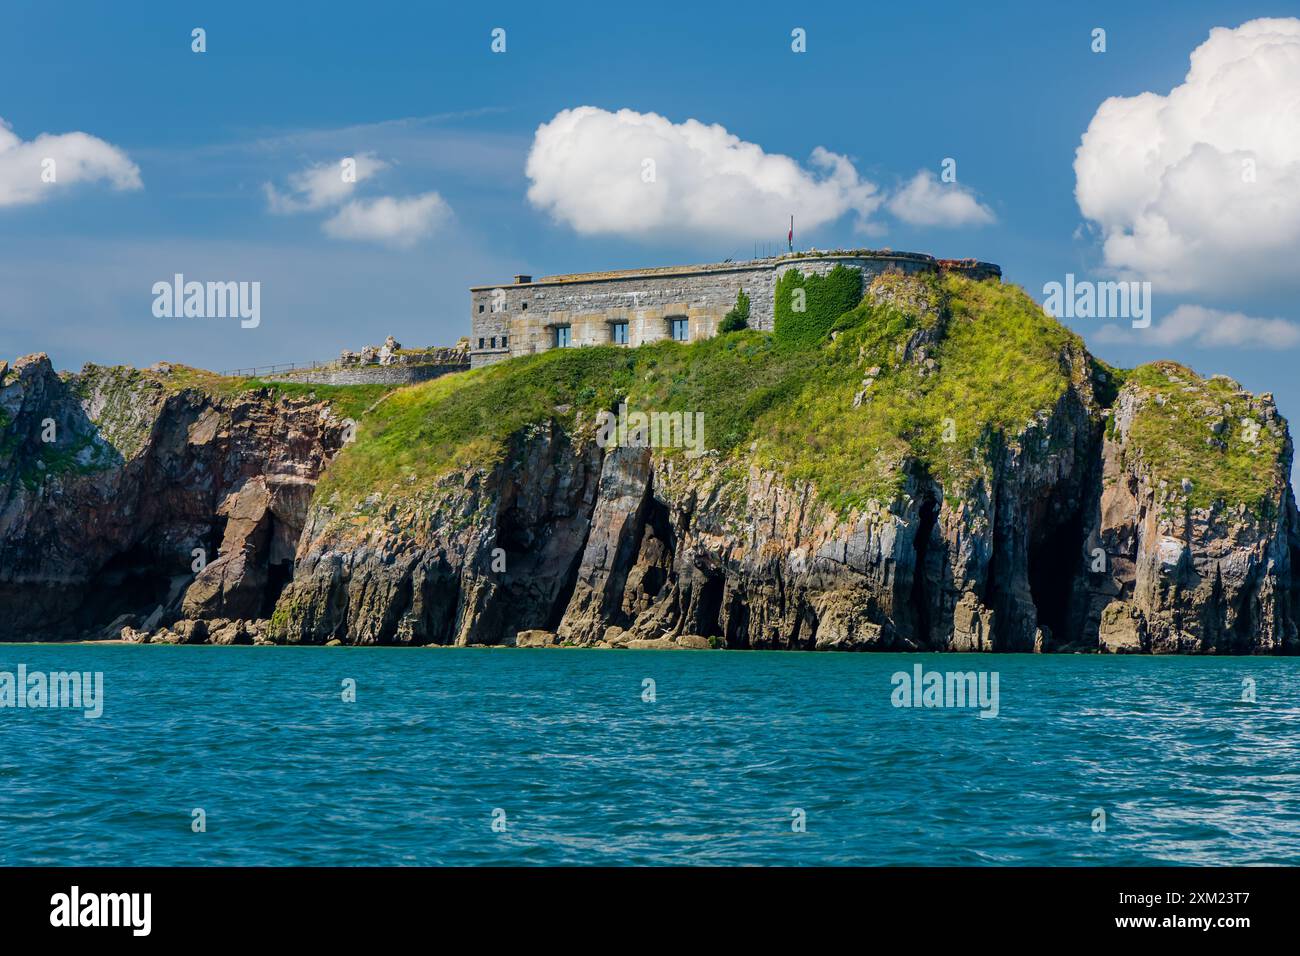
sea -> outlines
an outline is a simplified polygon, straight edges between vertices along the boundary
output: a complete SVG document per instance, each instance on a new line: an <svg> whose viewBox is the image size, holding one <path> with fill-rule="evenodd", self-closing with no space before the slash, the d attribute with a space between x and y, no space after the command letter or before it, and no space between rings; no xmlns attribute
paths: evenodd
<svg viewBox="0 0 1300 956"><path fill-rule="evenodd" d="M980 655L486 648L252 647L0 644L0 699L8 672L12 694L0 701L0 863L7 865L742 865L746 866L1293 865L1300 863L1300 660L1278 658ZM30 688L34 674L102 674L100 709L15 705L20 665Z"/></svg>

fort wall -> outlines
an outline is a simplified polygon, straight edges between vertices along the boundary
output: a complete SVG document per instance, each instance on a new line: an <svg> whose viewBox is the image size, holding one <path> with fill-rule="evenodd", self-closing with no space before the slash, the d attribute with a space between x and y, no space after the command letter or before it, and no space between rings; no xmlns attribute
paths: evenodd
<svg viewBox="0 0 1300 956"><path fill-rule="evenodd" d="M771 331L774 323L774 289L781 276L794 267L807 274L825 274L840 264L860 270L864 284L885 271L910 273L956 271L978 278L1001 278L998 265L970 260L940 260L920 253L865 252L801 253L742 262L551 276L534 281L528 276L517 276L512 284L471 287L471 367L551 349L567 334L569 346L616 343L633 346L672 337L675 320L684 320L687 340L712 337L742 288L751 299L749 327ZM684 327L676 325L679 338Z"/></svg>

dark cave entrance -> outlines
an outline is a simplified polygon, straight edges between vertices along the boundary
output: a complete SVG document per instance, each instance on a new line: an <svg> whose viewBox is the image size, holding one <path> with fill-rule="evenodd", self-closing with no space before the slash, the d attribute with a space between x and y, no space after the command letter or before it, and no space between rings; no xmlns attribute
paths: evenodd
<svg viewBox="0 0 1300 956"><path fill-rule="evenodd" d="M146 545L136 545L110 559L85 585L82 600L75 617L76 625L82 630L105 626L123 613L132 613L144 617L166 602L170 585L168 570L161 566L155 553Z"/></svg>
<svg viewBox="0 0 1300 956"><path fill-rule="evenodd" d="M928 645L931 638L931 613L927 566L927 561L930 551L930 540L936 524L939 510L936 499L931 495L927 495L920 506L917 531L913 541L914 559L909 604L913 612L915 637Z"/></svg>
<svg viewBox="0 0 1300 956"><path fill-rule="evenodd" d="M259 613L259 619L269 619L281 594L293 577L293 560L268 563L266 584Z"/></svg>
<svg viewBox="0 0 1300 956"><path fill-rule="evenodd" d="M1074 638L1070 614L1074 584L1079 571L1084 540L1082 509L1075 509L1069 517L1048 530L1031 536L1027 568L1032 599L1035 607L1038 624L1045 632L1045 647L1070 643Z"/></svg>
<svg viewBox="0 0 1300 956"><path fill-rule="evenodd" d="M722 629L720 623L720 614L724 595L725 581L721 575L707 575L702 583L697 608L696 619L699 630L696 632L703 637L722 637Z"/></svg>

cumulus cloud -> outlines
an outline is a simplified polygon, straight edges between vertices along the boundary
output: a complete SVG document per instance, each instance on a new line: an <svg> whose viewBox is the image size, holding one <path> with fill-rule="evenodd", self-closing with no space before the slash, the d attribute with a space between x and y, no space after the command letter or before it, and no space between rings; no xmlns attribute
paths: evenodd
<svg viewBox="0 0 1300 956"><path fill-rule="evenodd" d="M719 125L707 125L692 118L677 124L660 115L624 109L615 112L586 106L563 110L537 129L526 165L529 202L583 234L617 234L639 236L656 231L716 238L747 239L782 228L793 213L797 228L814 229L852 211L862 226L884 201L876 185L861 178L848 158L817 146L807 167L787 156L765 152L760 146L742 140Z"/></svg>
<svg viewBox="0 0 1300 956"><path fill-rule="evenodd" d="M270 210L278 215L320 210L334 206L346 200L352 195L356 184L387 168L390 164L372 154L363 154L333 162L315 164L288 176L289 190L281 193L272 183L264 183L264 189ZM351 159L351 166L345 165Z"/></svg>
<svg viewBox="0 0 1300 956"><path fill-rule="evenodd" d="M30 141L22 141L0 117L0 207L33 204L52 198L57 191L77 183L106 182L115 190L133 190L143 188L139 169L122 150L98 138L83 132L56 134L43 133Z"/></svg>
<svg viewBox="0 0 1300 956"><path fill-rule="evenodd" d="M434 229L450 218L451 209L438 193L430 192L421 195L406 197L381 197L370 200L355 200L348 202L323 224L323 231L333 238L381 242L400 247L408 247L432 233Z"/></svg>
<svg viewBox="0 0 1300 956"><path fill-rule="evenodd" d="M940 183L931 171L921 170L902 188L892 195L888 202L888 209L894 216L912 225L949 227L988 224L996 221L992 211L977 201L973 193L957 183Z"/></svg>
<svg viewBox="0 0 1300 956"><path fill-rule="evenodd" d="M1142 343L1164 346L1187 344L1204 348L1251 348L1288 349L1300 344L1300 325L1280 318L1261 318L1194 305L1181 305L1159 322L1146 329L1138 330L1113 324L1104 326L1097 333L1098 342L1128 344Z"/></svg>
<svg viewBox="0 0 1300 956"><path fill-rule="evenodd" d="M436 191L404 197L386 196L354 199L356 185L388 169L391 163L367 153L337 161L315 164L289 176L289 191L281 192L268 182L264 187L270 212L284 214L329 210L333 213L321 224L322 231L331 238L374 242L405 248L430 235L436 227L450 218L452 209Z"/></svg>
<svg viewBox="0 0 1300 956"><path fill-rule="evenodd" d="M1099 225L1107 265L1174 290L1241 289L1264 281L1296 284L1295 250L1300 241L1300 19L1255 19L1235 28L1213 28L1208 39L1192 52L1190 69L1183 82L1165 95L1149 92L1130 97L1112 97L1101 104L1083 136L1075 158L1076 196L1082 214Z"/></svg>

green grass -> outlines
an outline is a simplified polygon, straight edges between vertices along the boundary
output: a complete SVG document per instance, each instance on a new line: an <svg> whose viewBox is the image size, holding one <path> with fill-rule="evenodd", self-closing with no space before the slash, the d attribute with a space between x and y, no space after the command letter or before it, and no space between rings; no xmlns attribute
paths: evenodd
<svg viewBox="0 0 1300 956"><path fill-rule="evenodd" d="M402 484L432 479L454 467L475 464L490 465L504 455L509 437L523 428L555 418L572 423L580 410L592 422L599 407L612 407L631 385L636 353L612 346L557 350L444 377L396 391L361 420L356 442L343 452L326 474L320 490L323 495L340 493L352 500Z"/></svg>
<svg viewBox="0 0 1300 956"><path fill-rule="evenodd" d="M718 456L720 472L740 485L752 464L815 485L819 498L840 512L895 501L910 473L928 474L942 483L945 495L955 499L991 469L993 448L1017 441L1031 421L1052 410L1072 386L1098 415L1124 387L1168 386L1150 366L1129 373L1090 358L1078 336L1048 316L1022 289L994 281L890 275L874 278L868 298L836 319L821 345L792 347L766 332L744 330L689 344L664 341L630 350L609 346L549 351L398 390L361 419L357 440L337 457L322 482L321 493L345 508L374 492L422 493L452 470L502 463L514 435L549 421L593 427L597 413L626 401L629 411L704 413L706 448ZM1147 402L1133 429L1134 452L1158 461L1159 475L1195 481L1194 501L1256 502L1271 491L1280 464L1281 438L1262 428L1258 445L1248 447L1235 435L1222 455L1206 448L1200 411L1178 399L1162 407ZM1205 382L1185 372L1200 401L1248 403L1224 382ZM659 449L657 455L682 455L682 449Z"/></svg>
<svg viewBox="0 0 1300 956"><path fill-rule="evenodd" d="M1176 500L1196 508L1244 506L1255 511L1263 511L1285 481L1282 458L1285 432L1266 428L1259 401L1235 388L1235 383L1219 378L1203 379L1190 369L1172 362L1159 362L1139 367L1126 375L1128 383L1139 392L1141 403L1130 426L1128 450L1148 467L1155 482L1165 481L1177 494ZM1260 426L1252 441L1243 420L1256 422ZM1184 494L1181 489L1183 478L1194 483L1191 492ZM1222 432L1216 435L1209 426L1222 421Z"/></svg>
<svg viewBox="0 0 1300 956"><path fill-rule="evenodd" d="M400 390L362 420L357 442L343 452L328 471L321 490L357 502L373 491L424 486L454 468L498 463L516 431L554 418L572 423L579 410L592 423L598 410L627 402L629 411L703 412L706 447L723 457L725 470L739 479L753 462L792 478L814 482L821 497L841 510L895 498L911 461L955 488L979 471L990 431L1016 432L1039 411L1052 407L1071 382L1061 352L1082 345L1017 288L956 278L943 280L890 277L877 279L889 302L865 302L838 318L822 346L792 348L769 333L747 330L688 344L664 341L629 350L612 347L554 350ZM912 335L935 330L945 303L952 307L947 332L931 350L933 372L900 354ZM853 401L869 368L880 367L868 400L855 409ZM953 419L955 442L943 442L945 419Z"/></svg>

